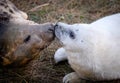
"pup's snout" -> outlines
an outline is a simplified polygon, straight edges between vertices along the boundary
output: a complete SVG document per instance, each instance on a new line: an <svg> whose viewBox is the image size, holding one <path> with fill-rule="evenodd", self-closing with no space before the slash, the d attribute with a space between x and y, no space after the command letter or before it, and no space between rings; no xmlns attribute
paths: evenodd
<svg viewBox="0 0 120 83"><path fill-rule="evenodd" d="M62 32L62 26L58 23L57 23L54 25L55 35L59 40Z"/></svg>
<svg viewBox="0 0 120 83"><path fill-rule="evenodd" d="M59 29L61 29L62 28L59 23L59 22L54 25L54 30Z"/></svg>
<svg viewBox="0 0 120 83"><path fill-rule="evenodd" d="M54 28L58 27L58 23L57 22L54 26Z"/></svg>
<svg viewBox="0 0 120 83"><path fill-rule="evenodd" d="M55 24L54 27L56 30L57 28L61 29L66 28L64 27L68 25L65 23L59 22Z"/></svg>
<svg viewBox="0 0 120 83"><path fill-rule="evenodd" d="M61 39L64 34L64 36L68 35L69 31L69 28L65 28L69 26L68 24L60 22L56 23L54 26L55 32L55 36L59 39Z"/></svg>

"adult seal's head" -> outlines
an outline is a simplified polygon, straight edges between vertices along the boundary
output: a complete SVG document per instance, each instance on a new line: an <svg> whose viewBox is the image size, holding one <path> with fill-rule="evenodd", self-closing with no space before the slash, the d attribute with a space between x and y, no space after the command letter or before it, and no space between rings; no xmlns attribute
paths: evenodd
<svg viewBox="0 0 120 83"><path fill-rule="evenodd" d="M0 5L1 6L0 9L2 10L0 14L0 65L6 66L7 65L13 65L18 66L23 65L27 63L31 60L35 58L35 57L39 55L39 52L49 45L54 39L54 27L52 23L48 23L40 24L34 23L33 21L27 20L24 17L26 14L23 12L17 9L13 4L9 2L7 3L8 0L2 0L0 3L4 5ZM11 9L13 12L8 11L7 9L9 9ZM5 4L7 4L7 8L6 10L5 8ZM13 13L14 11L16 13ZM6 12L7 11L9 12Z"/></svg>

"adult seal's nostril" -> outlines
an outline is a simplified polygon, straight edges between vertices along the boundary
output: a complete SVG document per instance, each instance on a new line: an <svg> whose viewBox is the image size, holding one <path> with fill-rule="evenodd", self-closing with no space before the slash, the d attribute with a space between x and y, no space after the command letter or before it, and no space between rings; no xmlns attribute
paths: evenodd
<svg viewBox="0 0 120 83"><path fill-rule="evenodd" d="M52 23L49 29L47 29L51 32L54 32L55 29L53 24Z"/></svg>
<svg viewBox="0 0 120 83"><path fill-rule="evenodd" d="M54 28L50 28L48 29L50 32L54 32Z"/></svg>

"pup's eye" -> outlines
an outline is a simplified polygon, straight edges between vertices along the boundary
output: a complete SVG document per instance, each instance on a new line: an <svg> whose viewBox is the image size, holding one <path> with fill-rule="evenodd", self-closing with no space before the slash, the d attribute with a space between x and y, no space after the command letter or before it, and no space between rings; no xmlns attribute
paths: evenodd
<svg viewBox="0 0 120 83"><path fill-rule="evenodd" d="M31 36L29 34L24 40L25 44L26 43L31 39Z"/></svg>
<svg viewBox="0 0 120 83"><path fill-rule="evenodd" d="M70 31L69 34L70 38L75 39L75 35L74 32Z"/></svg>

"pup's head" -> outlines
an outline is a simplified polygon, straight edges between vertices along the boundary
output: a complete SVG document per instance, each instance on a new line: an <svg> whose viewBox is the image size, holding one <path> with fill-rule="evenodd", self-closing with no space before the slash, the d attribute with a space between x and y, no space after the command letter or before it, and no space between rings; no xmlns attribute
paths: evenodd
<svg viewBox="0 0 120 83"><path fill-rule="evenodd" d="M33 59L35 57L39 55L39 52L49 45L54 39L54 27L52 23L39 24L32 22L34 21L26 20L24 13L20 13L23 11L18 10L12 3L7 0L1 0L0 3L0 10L3 10L0 13L0 64L5 65L10 65L12 64L18 66L22 65ZM14 12L10 12L11 10ZM6 5L7 7L4 6ZM9 9L10 11L8 11Z"/></svg>
<svg viewBox="0 0 120 83"><path fill-rule="evenodd" d="M67 50L74 51L79 51L79 50L82 46L84 44L80 44L84 42L83 39L83 37L81 35L82 31L81 33L81 26L78 24L69 25L69 24L59 22L59 23L56 24L55 29L55 34L56 36L60 41L63 45L65 49L66 47Z"/></svg>

